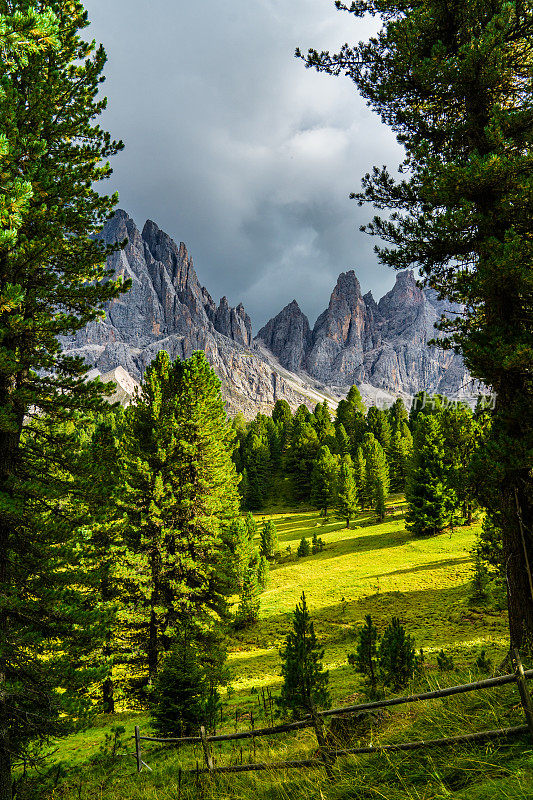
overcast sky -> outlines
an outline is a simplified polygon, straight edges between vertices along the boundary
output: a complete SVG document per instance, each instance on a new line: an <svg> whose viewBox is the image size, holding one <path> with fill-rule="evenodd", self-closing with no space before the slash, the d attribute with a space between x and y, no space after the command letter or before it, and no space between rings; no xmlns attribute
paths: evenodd
<svg viewBox="0 0 533 800"><path fill-rule="evenodd" d="M355 268L364 292L371 288L377 298L390 288L395 276L376 262L372 239L360 233L357 227L373 214L370 208L360 209L347 195L359 188L361 176L375 164L398 165L402 154L391 133L367 107L348 78L333 78L307 69L293 55L296 47L337 50L342 43L366 37L368 25L336 10L331 0L150 0L85 0L92 24L90 34L105 45L109 57L104 88L110 103L103 122L115 137L123 139L127 147L114 161L113 187L119 190L120 204L141 227L149 217L176 240L186 242L200 279L217 301L225 293L233 306L242 300L253 321L254 331L295 297L313 322L325 307L339 272Z"/></svg>

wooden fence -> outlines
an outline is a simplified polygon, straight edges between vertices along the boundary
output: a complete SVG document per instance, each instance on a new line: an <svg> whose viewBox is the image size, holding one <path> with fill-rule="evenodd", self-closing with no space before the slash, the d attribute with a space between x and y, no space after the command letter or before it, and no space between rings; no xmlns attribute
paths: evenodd
<svg viewBox="0 0 533 800"><path fill-rule="evenodd" d="M268 727L255 729L252 716L250 730L227 734L207 736L203 725L200 730L200 735L176 738L165 738L141 735L139 727L135 726L135 737L137 772L150 768L142 759L142 741L174 745L201 744L203 748L205 767L188 770L189 774L213 774L298 768L324 768L329 778L332 774L332 767L338 757L349 755L378 754L448 746L454 744L488 741L494 739L510 738L529 732L533 741L533 706L527 684L527 679L533 678L533 669L524 671L518 651L513 649L509 655L515 672L470 683L417 694L341 707L319 712L314 710L302 720ZM525 725L465 734L452 737L404 743L350 748L329 747L324 729L324 717L354 714L363 711L385 708L401 704L407 704L500 686L516 682L526 721ZM216 766L210 747L212 743L253 739L255 753L255 739L306 728L314 728L318 746L317 757L301 760L291 760L268 763L235 764L227 766Z"/></svg>

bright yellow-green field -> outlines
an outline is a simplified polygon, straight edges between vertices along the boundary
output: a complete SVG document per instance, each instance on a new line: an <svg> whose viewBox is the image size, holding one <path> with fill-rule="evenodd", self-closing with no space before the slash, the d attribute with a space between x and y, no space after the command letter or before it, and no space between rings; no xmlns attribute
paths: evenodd
<svg viewBox="0 0 533 800"><path fill-rule="evenodd" d="M505 612L494 602L483 608L473 608L469 601L472 572L471 549L475 539L476 524L426 539L415 539L405 528L403 499L398 496L389 498L389 515L384 523L376 523L373 514L361 513L347 530L344 523L333 518L325 524L315 511L278 509L257 516L258 523L270 517L275 521L279 536L279 556L271 566L270 583L261 597L260 621L252 628L232 635L229 649L230 687L222 690L223 709L218 731L236 731L250 726L248 712L253 710L258 726L270 724L261 706L261 689L277 690L280 684L279 648L291 626L291 614L304 589L318 638L325 650L324 663L329 672L331 700L335 706L364 699L362 682L346 659L355 648L355 632L369 612L381 634L392 616L398 616L425 654L425 671L412 688L462 683L475 673L474 662L483 648L496 666L507 651L507 624ZM135 774L131 737L135 723L148 735L150 722L147 713L124 712L112 718L100 718L93 727L57 744L48 775L36 781L20 799L107 800L216 800L445 800L488 800L494 798L533 800L533 751L524 740L500 745L461 747L380 758L374 756L338 760L334 782L328 782L322 771L296 770L225 776L197 785L186 775L182 789L178 785L179 768L186 770L202 759L201 749L192 747L177 750L144 743L144 756L154 771ZM522 713L515 687L395 708L368 738L383 742L427 739L521 723ZM316 747L313 732L308 730L258 740L255 756L249 740L241 748L229 742L214 751L221 764L245 760L273 760L308 757ZM126 728L121 756L113 759L98 752L114 723ZM297 559L296 550L303 535L310 541L315 531L325 544L323 552ZM436 668L436 655L441 648L454 657L456 671L441 673Z"/></svg>
<svg viewBox="0 0 533 800"><path fill-rule="evenodd" d="M388 503L397 510L381 524L375 524L373 513L360 514L347 530L344 522L333 519L325 525L315 510L257 516L259 521L270 518L274 520L279 534L280 559L272 566L270 584L261 597L260 623L252 629L235 636L229 653L235 690L279 684L279 649L291 623L290 615L304 590L318 637L325 649L324 663L329 670L333 697L340 701L350 696L356 688L357 680L353 670L347 663L347 653L354 650L354 633L369 612L381 633L393 615L399 617L415 640L417 648L422 647L429 663L435 662L435 653L443 648L453 654L456 664L466 666L485 648L495 659L505 652L507 631L505 615L501 611L473 610L468 601L472 569L471 551L477 526L464 527L425 539L416 539L406 531L402 500L393 498ZM314 531L325 542L324 552L298 559L295 552L303 535L311 542Z"/></svg>

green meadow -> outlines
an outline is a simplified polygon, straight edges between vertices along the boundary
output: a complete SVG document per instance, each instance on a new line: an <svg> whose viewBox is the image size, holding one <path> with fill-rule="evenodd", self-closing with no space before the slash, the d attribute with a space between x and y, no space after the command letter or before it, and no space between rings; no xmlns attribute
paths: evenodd
<svg viewBox="0 0 533 800"><path fill-rule="evenodd" d="M471 550L477 526L459 528L428 539L415 539L405 529L404 506L400 498L392 498L388 504L395 509L382 524L375 524L371 513L359 515L349 530L335 518L325 523L315 511L285 512L258 516L258 523L264 518L274 519L279 535L280 559L272 568L270 584L262 595L260 620L257 626L234 637L230 657L235 689L244 691L279 682L279 648L290 625L290 615L304 589L314 622L316 632L325 649L324 663L330 671L332 697L341 703L357 690L357 679L345 656L354 646L354 632L367 614L371 614L381 632L393 616L399 616L419 648L423 648L427 661L435 663L435 653L444 648L452 654L456 663L465 667L484 649L496 659L504 654L507 632L505 616L501 611L474 609L469 605L469 586L472 574ZM323 552L297 559L296 550L303 535L310 541L315 531L325 544Z"/></svg>
<svg viewBox="0 0 533 800"><path fill-rule="evenodd" d="M304 589L319 638L324 648L324 663L330 674L331 698L335 706L364 700L361 680L346 659L355 646L355 631L369 612L381 633L393 615L399 617L425 655L425 670L413 689L457 684L477 676L474 663L483 648L496 666L506 654L507 618L497 602L475 609L469 600L472 571L471 552L477 525L459 528L428 539L414 539L405 528L403 499L390 497L387 521L377 525L371 513L361 513L348 529L335 517L324 521L315 511L276 508L256 519L274 518L279 534L279 556L272 565L269 585L262 595L259 624L232 636L229 655L230 683L222 692L223 707L218 731L230 732L249 727L251 711L258 725L268 725L273 708L263 702L263 690L270 690L274 698L280 685L279 649L291 624L291 613ZM512 742L397 755L349 758L336 762L334 781L328 782L320 770L267 771L262 773L199 779L199 784L184 771L203 761L199 747L175 749L145 742L143 756L152 769L136 775L131 736L136 723L144 735L149 733L148 715L127 709L112 718L100 717L90 728L54 745L50 769L35 780L34 791L43 798L179 800L187 798L295 798L325 800L364 798L428 800L449 797L471 800L494 797L533 798L531 777L532 749L526 738ZM384 715L358 736L358 743L401 741L445 736L524 722L515 687L405 706ZM250 761L308 757L317 748L313 733L307 730L257 740L255 754L248 740L240 747L231 742L214 748L218 765ZM311 541L314 532L324 541L324 551L300 559L295 554L303 535ZM454 658L455 670L444 673L437 670L436 657L441 648ZM126 728L119 736L117 754L113 757L110 735L117 724ZM180 788L179 769L184 770Z"/></svg>

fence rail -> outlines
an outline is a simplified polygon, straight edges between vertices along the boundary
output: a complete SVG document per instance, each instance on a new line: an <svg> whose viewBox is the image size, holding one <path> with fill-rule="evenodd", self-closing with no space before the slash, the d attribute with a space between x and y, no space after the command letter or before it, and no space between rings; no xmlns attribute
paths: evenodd
<svg viewBox="0 0 533 800"><path fill-rule="evenodd" d="M518 652L515 648L510 654L515 672L504 675L427 692L342 707L319 712L314 711L300 721L262 728L250 730L227 734L207 736L202 725L200 736L166 738L141 735L139 727L135 727L135 740L138 773L145 767L150 769L141 756L141 741L178 745L185 744L202 744L206 767L187 770L191 774L236 773L250 771L322 767L331 777L331 767L337 758L346 755L364 755L415 750L423 748L442 747L455 744L515 737L529 732L533 741L533 706L526 680L533 678L533 669L524 670ZM394 744L341 749L327 746L323 730L323 719L332 716L337 716L450 696L504 685L516 682L527 724L519 726L490 730L444 738ZM268 763L257 762L216 767L209 747L210 743L251 739L314 727L318 745L318 757L301 760L291 760Z"/></svg>

